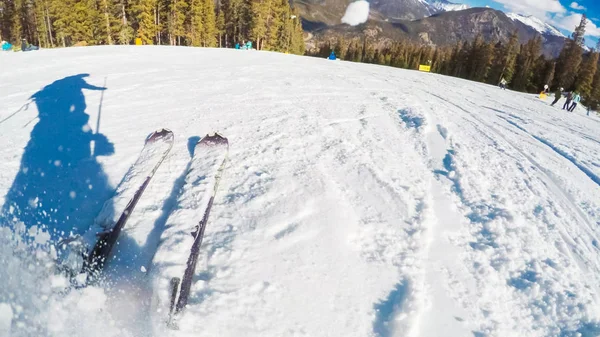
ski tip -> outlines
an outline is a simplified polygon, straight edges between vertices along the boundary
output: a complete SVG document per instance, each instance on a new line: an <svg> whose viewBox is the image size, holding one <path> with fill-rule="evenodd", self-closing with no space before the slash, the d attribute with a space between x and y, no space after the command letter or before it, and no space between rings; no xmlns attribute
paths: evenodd
<svg viewBox="0 0 600 337"><path fill-rule="evenodd" d="M146 142L154 142L160 140L166 139L167 140L172 140L173 138L173 133L170 129L162 128L164 129L157 130L152 133L147 137Z"/></svg>
<svg viewBox="0 0 600 337"><path fill-rule="evenodd" d="M217 133L213 134L212 136L208 134L199 141L198 144L213 145L228 145L228 139L224 137Z"/></svg>

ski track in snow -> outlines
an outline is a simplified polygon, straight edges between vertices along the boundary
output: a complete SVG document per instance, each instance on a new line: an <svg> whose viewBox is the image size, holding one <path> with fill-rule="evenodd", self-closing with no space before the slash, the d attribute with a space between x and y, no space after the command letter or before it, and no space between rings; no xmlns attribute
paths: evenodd
<svg viewBox="0 0 600 337"><path fill-rule="evenodd" d="M264 52L166 47L89 47L0 55L0 62L17 71L0 74L0 154L0 203L8 203L14 194L8 193L32 141L56 141L42 138L36 128L47 113L78 113L79 119L69 122L95 134L101 104L100 130L115 147L114 154L95 157L113 190L138 156L148 133L164 127L174 130L175 144L140 200L111 256L102 285L60 293L63 279L52 275L52 257L16 239L14 232L1 227L0 280L9 280L0 292L0 333L9 328L14 336L101 336L362 336L385 337L440 336L593 336L600 333L599 287L600 163L600 119L582 114L583 109L569 114L530 95L500 90L495 87L442 76L392 68ZM179 330L153 331L150 319L153 265L169 262L155 251L184 184L193 145L206 134L218 131L229 139L230 150L203 241L188 306L179 322ZM58 79L87 72L86 83L100 87L106 81L106 92L80 87L76 97L50 103L34 102L23 108L29 97ZM29 240L45 241L36 224L14 224L16 214L1 217L2 226L28 232ZM76 231L86 231L96 214L85 214ZM85 159L72 160L68 164L81 166Z"/></svg>

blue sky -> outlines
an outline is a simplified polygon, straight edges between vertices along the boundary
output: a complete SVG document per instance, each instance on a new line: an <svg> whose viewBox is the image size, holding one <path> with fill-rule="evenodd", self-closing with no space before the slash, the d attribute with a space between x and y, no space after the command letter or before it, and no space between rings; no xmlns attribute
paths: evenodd
<svg viewBox="0 0 600 337"><path fill-rule="evenodd" d="M473 7L483 7L487 6L509 12L514 12L526 15L532 15L554 26L562 31L565 35L569 35L581 20L581 14L585 13L590 20L588 23L586 33L586 41L588 45L594 46L600 37L600 0L594 0L508 0L455 0L452 2L465 3Z"/></svg>

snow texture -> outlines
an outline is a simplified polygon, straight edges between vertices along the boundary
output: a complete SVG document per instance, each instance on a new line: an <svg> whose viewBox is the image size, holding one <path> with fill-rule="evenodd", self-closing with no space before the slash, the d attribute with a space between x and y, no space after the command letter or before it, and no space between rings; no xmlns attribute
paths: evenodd
<svg viewBox="0 0 600 337"><path fill-rule="evenodd" d="M385 337L416 336L594 336L600 334L600 120L578 108L571 114L529 95L455 78L379 66L266 52L154 46L109 46L58 49L0 55L0 62L10 71L0 72L0 192L3 215L0 221L0 331L10 325L10 336L104 336L358 336ZM172 240L164 234L171 224L197 221L198 215L180 215L178 200L188 200L184 186L193 148L201 136L217 131L229 138L230 149L204 237L188 305L178 323L179 330L154 330L160 324L152 303L157 274L168 268ZM56 273L57 238L87 231L141 151L147 134L164 126L175 133L173 147L145 192L116 245L101 284L80 289L66 289L69 280ZM98 152L90 151L92 140L101 145Z"/></svg>
<svg viewBox="0 0 600 337"><path fill-rule="evenodd" d="M551 25L533 16L525 16L520 14L514 13L506 13L507 16L514 21L519 21L526 25L543 34L553 35L560 37L564 37L566 36L557 29Z"/></svg>
<svg viewBox="0 0 600 337"><path fill-rule="evenodd" d="M173 278L178 278L183 281L184 273L186 269L187 261L199 229L200 224L211 199L215 194L215 188L222 173L222 169L228 152L226 144L210 145L201 143L194 147L194 155L189 167L185 183L177 200L176 206L171 213L161 237L161 244L156 253L152 267L153 291L153 302L152 309L157 335L161 335L168 332L163 331L166 327L164 323L168 318L171 299L171 292L170 283Z"/></svg>
<svg viewBox="0 0 600 337"><path fill-rule="evenodd" d="M469 8L469 5L465 4L453 3L448 1L442 0L438 0L440 1L434 1L430 2L430 6L431 6L440 12L465 10Z"/></svg>
<svg viewBox="0 0 600 337"><path fill-rule="evenodd" d="M364 23L368 20L369 14L369 2L365 0L359 0L350 3L347 8L345 13L341 20L341 22L349 25L354 26Z"/></svg>

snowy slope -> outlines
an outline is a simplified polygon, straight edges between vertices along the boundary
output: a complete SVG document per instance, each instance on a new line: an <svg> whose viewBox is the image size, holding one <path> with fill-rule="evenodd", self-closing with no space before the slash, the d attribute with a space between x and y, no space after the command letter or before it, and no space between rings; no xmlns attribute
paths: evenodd
<svg viewBox="0 0 600 337"><path fill-rule="evenodd" d="M514 13L507 13L506 15L514 21L519 21L528 26L543 34L547 34L562 37L566 36L554 27L533 16L525 16L520 14Z"/></svg>
<svg viewBox="0 0 600 337"><path fill-rule="evenodd" d="M451 11L457 11L464 10L469 8L470 7L466 4L455 3L444 0L437 0L435 1L431 1L429 4L438 11L440 12Z"/></svg>
<svg viewBox="0 0 600 337"><path fill-rule="evenodd" d="M187 47L89 47L0 54L0 64L13 71L0 72L0 204L22 207L5 208L0 231L0 333L11 331L10 336L572 336L600 334L600 254L600 118L564 112L532 96L459 79L385 67L264 52L189 48ZM175 144L134 211L108 267L106 284L61 293L65 280L52 274L52 256L15 239L13 228L42 243L51 236L39 234L38 219L52 231L55 217L82 233L93 223L97 200L114 189L136 158L148 133L163 126L175 131ZM230 139L230 151L203 242L189 305L179 323L180 330L165 330L161 322L151 322L153 265L166 262L154 254L185 179L192 146L200 136L218 130ZM75 218L62 217L55 209L73 213Z"/></svg>

